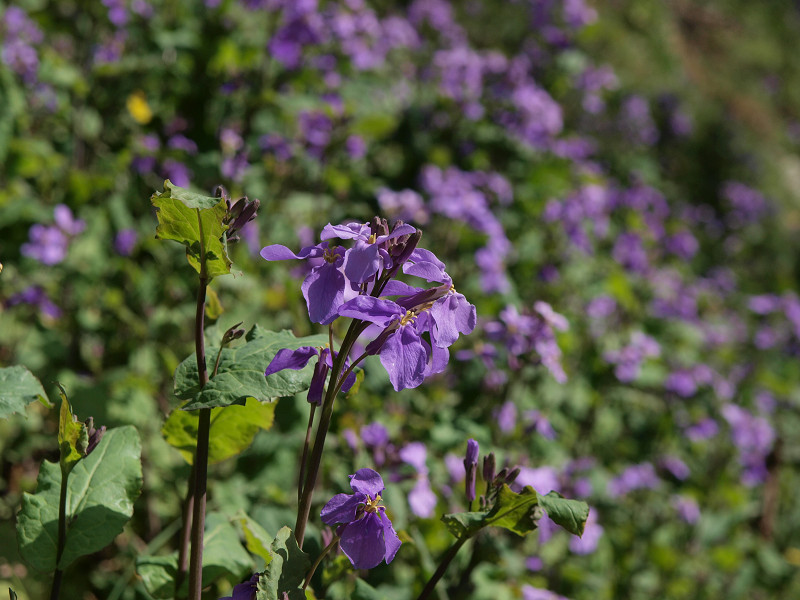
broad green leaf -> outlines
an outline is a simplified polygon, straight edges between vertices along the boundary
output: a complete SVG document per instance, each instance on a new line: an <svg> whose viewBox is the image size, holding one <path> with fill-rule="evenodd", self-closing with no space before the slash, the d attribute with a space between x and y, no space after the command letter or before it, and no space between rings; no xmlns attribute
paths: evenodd
<svg viewBox="0 0 800 600"><path fill-rule="evenodd" d="M62 388L60 392L62 402L60 409L58 440L60 455L60 465L63 473L69 473L74 467L85 455L88 444L88 434L85 424L76 420L73 415L71 407L67 397Z"/></svg>
<svg viewBox="0 0 800 600"><path fill-rule="evenodd" d="M249 555L242 546L235 528L226 516L216 513L211 513L206 516L206 523L203 547L203 567L202 586L206 587L224 575L238 582L247 572L252 571L252 562ZM177 572L178 553L174 553L162 556L140 556L136 562L136 569L150 595L157 599L175 598L175 579ZM188 590L188 573L181 587L183 598Z"/></svg>
<svg viewBox="0 0 800 600"><path fill-rule="evenodd" d="M209 463L214 464L236 455L250 446L257 432L261 429L267 430L273 425L276 403L264 403L249 397L245 404L212 409L209 445ZM198 412L174 409L162 427L162 433L168 443L177 449L188 463L192 464L195 450L198 425Z"/></svg>
<svg viewBox="0 0 800 600"><path fill-rule="evenodd" d="M540 518L541 514L538 504L538 494L531 486L527 486L519 493L513 492L505 483L499 490L498 495L493 508L487 515L485 522L487 526L501 527L523 536L532 531L537 527L536 521Z"/></svg>
<svg viewBox="0 0 800 600"><path fill-rule="evenodd" d="M132 515L134 502L141 490L142 476L140 457L141 449L139 435L134 427L126 426L108 431L94 450L73 468L68 480L66 543L59 566L62 570L79 557L100 550L112 542ZM21 509L17 517L17 534L21 555L32 567L40 571L51 571L56 568L58 512L61 478L61 470L57 464L44 461L40 469L36 493L24 495Z"/></svg>
<svg viewBox="0 0 800 600"><path fill-rule="evenodd" d="M362 579L357 578L355 582L355 588L352 596L352 600L387 600L387 595L381 592Z"/></svg>
<svg viewBox="0 0 800 600"><path fill-rule="evenodd" d="M271 545L272 560L259 578L256 600L284 600L288 595L288 600L305 600L305 594L301 587L310 564L309 556L300 550L289 527L283 527L278 532Z"/></svg>
<svg viewBox="0 0 800 600"><path fill-rule="evenodd" d="M200 390L196 358L194 354L182 362L176 370L174 392L178 398L190 401L181 408L185 410L220 407L243 403L250 397L266 402L272 398L292 395L308 389L313 371L313 361L302 370L296 371L287 369L266 377L264 373L275 354L282 348L296 349L305 346L321 346L329 342L326 335L318 335L296 338L289 330L278 332L266 331L254 326L245 337L246 343L235 347L223 349L217 374ZM207 351L208 361L214 360L219 349L211 346Z"/></svg>
<svg viewBox="0 0 800 600"><path fill-rule="evenodd" d="M265 566L271 562L272 558L272 554L270 548L272 538L261 526L261 525L246 515L242 514L238 519L244 534L246 546L251 553L261 557L264 561Z"/></svg>
<svg viewBox="0 0 800 600"><path fill-rule="evenodd" d="M14 413L25 414L25 409L28 404L38 399L45 405L49 405L46 394L40 382L29 370L22 366L14 366L0 369L0 418L5 418Z"/></svg>
<svg viewBox="0 0 800 600"><path fill-rule="evenodd" d="M224 311L224 309L221 303L218 295L214 289L209 286L206 291L207 293L207 301L205 307L205 314L208 319L212 320L216 320L221 316Z"/></svg>
<svg viewBox="0 0 800 600"><path fill-rule="evenodd" d="M188 263L200 274L201 262L205 261L206 273L209 279L230 273L231 263L223 236L227 226L222 223L228 209L224 199L203 196L173 185L168 179L164 184L164 191L154 193L151 198L151 202L158 212L158 225L156 231L156 238L176 241L186 246Z"/></svg>
<svg viewBox="0 0 800 600"><path fill-rule="evenodd" d="M483 511L481 512L468 512L447 514L442 516L441 519L445 524L450 532L457 538L470 537L484 526L488 512Z"/></svg>
<svg viewBox="0 0 800 600"><path fill-rule="evenodd" d="M563 498L558 492L552 491L545 495L539 495L538 499L541 507L546 511L548 516L556 523L571 533L580 536L583 534L584 529L589 513L589 507L585 502Z"/></svg>

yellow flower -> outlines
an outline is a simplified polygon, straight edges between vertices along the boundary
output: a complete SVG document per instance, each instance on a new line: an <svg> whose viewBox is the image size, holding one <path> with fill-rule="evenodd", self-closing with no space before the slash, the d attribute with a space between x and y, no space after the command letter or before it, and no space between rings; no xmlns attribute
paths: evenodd
<svg viewBox="0 0 800 600"><path fill-rule="evenodd" d="M144 93L140 91L136 91L127 97L126 105L129 112L136 121L141 124L146 124L152 119L153 115L152 111L148 104Z"/></svg>

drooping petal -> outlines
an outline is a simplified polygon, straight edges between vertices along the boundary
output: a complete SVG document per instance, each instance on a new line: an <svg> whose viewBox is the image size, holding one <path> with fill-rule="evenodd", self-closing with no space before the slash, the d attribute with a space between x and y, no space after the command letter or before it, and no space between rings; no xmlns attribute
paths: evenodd
<svg viewBox="0 0 800 600"><path fill-rule="evenodd" d="M356 518L358 506L366 501L365 495L360 493L350 494L341 493L335 495L322 509L320 515L323 522L328 525L333 525L343 523L349 523Z"/></svg>
<svg viewBox="0 0 800 600"><path fill-rule="evenodd" d="M403 316L406 311L393 301L362 295L352 299L343 304L339 308L339 315L341 316L359 319L373 323L384 327L388 326L391 322Z"/></svg>
<svg viewBox="0 0 800 600"><path fill-rule="evenodd" d="M391 562L402 544L388 517L385 513L385 509L381 507L380 510L380 516L383 527L385 548L385 558L387 565Z"/></svg>
<svg viewBox="0 0 800 600"><path fill-rule="evenodd" d="M314 268L304 281L301 287L303 295L306 300L311 321L323 324L328 324L334 321L338 316L338 309L343 302L343 294L345 286L345 277L332 263L326 263L318 267Z"/></svg>
<svg viewBox="0 0 800 600"><path fill-rule="evenodd" d="M345 526L341 534L340 547L356 569L370 569L375 567L383 561L386 553L386 547L384 539L384 526L380 517L375 513L367 513L364 517Z"/></svg>
<svg viewBox="0 0 800 600"><path fill-rule="evenodd" d="M421 277L429 281L443 282L448 277L445 271L445 264L440 260L431 252L422 248L416 248L409 258L408 262L404 263L402 269L404 273Z"/></svg>
<svg viewBox="0 0 800 600"><path fill-rule="evenodd" d="M320 238L322 241L334 238L345 239L363 239L365 242L368 238L371 230L367 224L353 223L342 225L333 225L329 223L322 229Z"/></svg>
<svg viewBox="0 0 800 600"><path fill-rule="evenodd" d="M344 271L347 278L358 283L362 283L374 276L380 267L382 262L377 244L369 244L363 241L358 240L353 248L350 248L346 253L346 258L344 266Z"/></svg>
<svg viewBox="0 0 800 600"><path fill-rule="evenodd" d="M419 293L424 291L424 289L411 286L399 280L390 280L384 288L381 295L384 296L389 296L400 295L405 296Z"/></svg>
<svg viewBox="0 0 800 600"><path fill-rule="evenodd" d="M282 349L277 352L268 366L265 372L265 376L268 376L279 371L286 369L299 370L306 366L310 359L319 354L319 349L314 347L304 346L295 350L287 349Z"/></svg>
<svg viewBox="0 0 800 600"><path fill-rule="evenodd" d="M421 339L412 326L402 326L393 334L388 337L380 352L380 361L389 374L390 381L396 391L408 388L415 388L423 382L427 359L427 353Z"/></svg>
<svg viewBox="0 0 800 600"><path fill-rule="evenodd" d="M459 333L468 334L474 329L476 322L476 310L474 305L470 304L462 294L455 292L441 298L434 303L430 310L436 329L434 334L435 340L435 345L442 347L448 347L457 340Z"/></svg>
<svg viewBox="0 0 800 600"><path fill-rule="evenodd" d="M425 376L441 373L445 370L449 362L449 349L445 347L440 347L434 344L428 347L431 349L430 356L425 373Z"/></svg>
<svg viewBox="0 0 800 600"><path fill-rule="evenodd" d="M384 483L380 475L372 469L366 468L361 468L354 474L350 476L350 486L356 492L368 495L373 499L384 490Z"/></svg>
<svg viewBox="0 0 800 600"><path fill-rule="evenodd" d="M288 248L282 245L276 244L264 247L259 254L266 260L271 261L295 259L315 258L323 255L324 250L318 246L312 246L304 247L297 255Z"/></svg>

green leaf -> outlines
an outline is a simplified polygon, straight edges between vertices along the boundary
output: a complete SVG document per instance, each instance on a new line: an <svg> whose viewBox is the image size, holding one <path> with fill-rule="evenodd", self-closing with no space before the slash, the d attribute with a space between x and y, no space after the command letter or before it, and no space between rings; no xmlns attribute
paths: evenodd
<svg viewBox="0 0 800 600"><path fill-rule="evenodd" d="M59 568L63 569L79 557L100 550L112 542L132 515L134 502L141 490L142 476L140 457L141 447L139 436L134 426L126 426L108 431L94 450L74 467L68 481L66 542ZM56 568L58 513L61 478L61 470L57 464L44 461L40 467L36 494L25 493L17 520L17 534L21 556L34 568L40 571L51 571Z"/></svg>
<svg viewBox="0 0 800 600"><path fill-rule="evenodd" d="M270 548L272 538L261 526L261 525L243 513L238 519L244 534L247 550L263 559L265 566L269 564L273 557Z"/></svg>
<svg viewBox="0 0 800 600"><path fill-rule="evenodd" d="M25 414L25 409L28 404L38 399L45 405L49 406L46 394L40 382L29 370L22 366L14 366L0 369L0 418L5 418L14 413Z"/></svg>
<svg viewBox="0 0 800 600"><path fill-rule="evenodd" d="M497 498L493 507L486 517L486 525L504 528L523 536L537 528L536 521L540 518L541 514L538 504L539 495L531 486L527 486L519 493L514 493L506 483L499 490Z"/></svg>
<svg viewBox="0 0 800 600"><path fill-rule="evenodd" d="M252 562L249 555L242 546L235 528L226 516L216 513L211 513L206 516L203 550L202 586L206 587L222 576L226 576L237 581L241 579L245 573L252 570ZM177 574L177 566L178 554L175 552L169 555L159 556L140 556L136 562L136 569L150 595L158 599L175 598L175 578ZM188 573L181 587L184 598L188 590Z"/></svg>
<svg viewBox="0 0 800 600"><path fill-rule="evenodd" d="M173 185L168 179L164 184L164 192L155 192L150 200L158 212L158 224L155 238L176 241L186 246L188 263L200 274L204 262L207 276L210 280L214 277L230 273L232 263L228 255L224 233L228 227L222 223L228 209L224 199L203 196Z"/></svg>
<svg viewBox="0 0 800 600"><path fill-rule="evenodd" d="M385 600L388 598L386 594L381 592L362 579L357 578L355 582L355 588L352 596L352 600Z"/></svg>
<svg viewBox="0 0 800 600"><path fill-rule="evenodd" d="M290 396L309 388L313 371L313 364L297 371L287 369L274 374L267 378L264 373L271 360L280 349L287 348L294 350L303 346L321 346L328 343L327 335L318 335L296 338L289 330L278 332L266 331L254 326L246 336L246 343L233 348L223 348L218 373L200 390L196 358L194 354L182 362L176 370L174 392L178 398L191 401L181 408L188 410L228 406L234 404L244 404L248 396L265 402L276 397ZM215 358L219 348L207 348L207 356Z"/></svg>
<svg viewBox="0 0 800 600"><path fill-rule="evenodd" d="M468 512L447 514L442 516L441 519L445 524L450 532L457 538L470 537L485 526L485 520L488 513L484 511L480 512Z"/></svg>
<svg viewBox="0 0 800 600"><path fill-rule="evenodd" d="M207 301L205 307L205 314L208 319L212 320L216 320L223 314L224 310L218 295L214 289L209 286L206 291L207 295Z"/></svg>
<svg viewBox="0 0 800 600"><path fill-rule="evenodd" d="M291 600L305 600L305 594L301 587L310 564L309 556L300 550L289 527L282 527L271 544L272 560L259 578L256 600L285 600L286 596Z"/></svg>
<svg viewBox="0 0 800 600"><path fill-rule="evenodd" d="M71 406L62 387L60 393L62 399L60 411L58 437L60 456L60 464L62 471L67 475L74 467L85 455L88 444L88 434L85 424L76 420L73 415Z"/></svg>
<svg viewBox="0 0 800 600"><path fill-rule="evenodd" d="M257 432L261 429L267 430L273 425L276 403L263 403L253 398L248 398L245 404L212 409L209 445L209 463L214 464L236 455L250 446ZM192 464L195 450L199 417L197 412L175 409L169 416L162 428L162 433L168 443L177 449L188 463Z"/></svg>
<svg viewBox="0 0 800 600"><path fill-rule="evenodd" d="M589 507L585 502L563 498L558 492L552 491L545 495L538 495L539 503L553 521L571 533L580 536L583 534L584 529L589 513Z"/></svg>

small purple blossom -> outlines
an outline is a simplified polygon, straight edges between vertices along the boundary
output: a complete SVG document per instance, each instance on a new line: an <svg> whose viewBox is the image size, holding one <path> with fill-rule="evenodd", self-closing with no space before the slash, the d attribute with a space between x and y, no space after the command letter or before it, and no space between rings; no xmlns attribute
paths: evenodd
<svg viewBox="0 0 800 600"><path fill-rule="evenodd" d="M326 347L320 348L305 346L295 350L287 349L282 349L277 352L265 371L265 376L269 376L285 369L298 370L304 368L313 357L318 356L307 397L308 402L318 406L322 404L323 394L329 370L333 367L333 358L330 349ZM356 381L356 374L352 371L341 384L341 390L347 392Z"/></svg>
<svg viewBox="0 0 800 600"><path fill-rule="evenodd" d="M238 584L233 588L231 596L220 598L220 600L255 600L258 588L259 574L255 573L246 581Z"/></svg>
<svg viewBox="0 0 800 600"><path fill-rule="evenodd" d="M648 462L633 465L627 468L618 476L609 481L607 490L610 496L615 497L623 496L637 489L655 489L660 485L661 481L658 477L652 464Z"/></svg>
<svg viewBox="0 0 800 600"><path fill-rule="evenodd" d="M114 248L117 253L122 256L130 256L138 240L138 235L135 229L122 229L116 235L114 241Z"/></svg>
<svg viewBox="0 0 800 600"><path fill-rule="evenodd" d="M337 531L340 538L340 547L356 569L373 569L385 559L387 564L391 562L402 544L386 513L385 507L379 505L384 486L381 476L372 469L364 468L350 476L350 484L354 494L337 494L324 506L320 514L323 522L331 526L341 524Z"/></svg>

